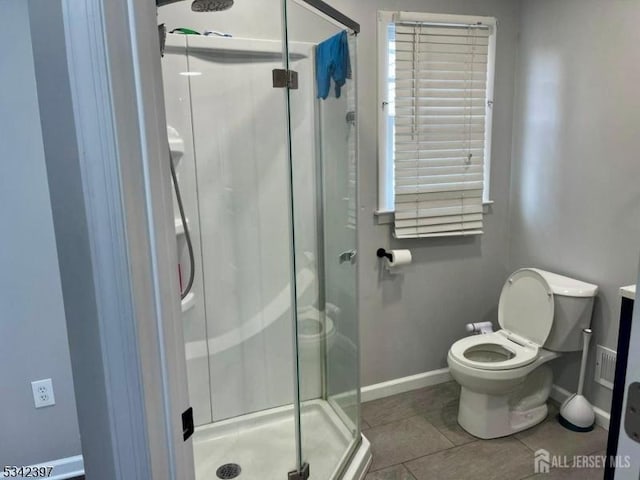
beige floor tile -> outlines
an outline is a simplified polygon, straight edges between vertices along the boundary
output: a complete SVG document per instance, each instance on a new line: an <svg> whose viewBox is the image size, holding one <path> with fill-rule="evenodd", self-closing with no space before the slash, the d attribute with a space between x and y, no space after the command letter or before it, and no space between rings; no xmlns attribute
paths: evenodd
<svg viewBox="0 0 640 480"><path fill-rule="evenodd" d="M459 425L457 420L458 408L458 401L457 399L450 402L438 409L424 414L424 417L435 427L449 440L455 445L461 445L472 442L477 440L477 438L468 433Z"/></svg>
<svg viewBox="0 0 640 480"><path fill-rule="evenodd" d="M391 467L376 471L368 474L365 478L365 480L415 480L415 477L402 465L396 465Z"/></svg>
<svg viewBox="0 0 640 480"><path fill-rule="evenodd" d="M417 480L518 480L533 474L534 458L532 452L520 442L514 439L509 438L484 441L478 441L429 455L407 463L406 466Z"/></svg>
<svg viewBox="0 0 640 480"><path fill-rule="evenodd" d="M597 425L593 431L583 433L570 431L559 424L555 414L551 413L545 421L538 425L528 430L518 433L515 436L532 450L545 449L549 451L552 455L572 456L577 455L586 455L606 449L607 439L608 433Z"/></svg>
<svg viewBox="0 0 640 480"><path fill-rule="evenodd" d="M375 471L389 466L394 465L445 449L453 447L453 444L424 418L420 416L416 416L368 429L365 435L371 443L373 456L371 471Z"/></svg>
<svg viewBox="0 0 640 480"><path fill-rule="evenodd" d="M548 473L540 473L527 478L526 480L599 480L603 480L604 469L553 469Z"/></svg>
<svg viewBox="0 0 640 480"><path fill-rule="evenodd" d="M447 383L408 392L364 403L362 407L362 415L366 422L372 427L421 414L438 409L453 400L459 398L459 386L454 382L447 382Z"/></svg>
<svg viewBox="0 0 640 480"><path fill-rule="evenodd" d="M550 468L549 473L540 473L527 478L526 480L578 480L602 480L604 473L604 464L599 468ZM598 456L601 458L597 462L605 462L606 451L601 451L593 454L594 456Z"/></svg>

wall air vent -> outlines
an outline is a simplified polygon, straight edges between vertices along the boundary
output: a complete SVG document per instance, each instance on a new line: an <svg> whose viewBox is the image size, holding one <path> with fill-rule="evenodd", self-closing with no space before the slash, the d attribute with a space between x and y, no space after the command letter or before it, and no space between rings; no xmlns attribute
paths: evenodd
<svg viewBox="0 0 640 480"><path fill-rule="evenodd" d="M617 352L608 348L598 345L597 344L596 370L595 368L595 382L596 382L605 387L612 390L614 385L615 371Z"/></svg>

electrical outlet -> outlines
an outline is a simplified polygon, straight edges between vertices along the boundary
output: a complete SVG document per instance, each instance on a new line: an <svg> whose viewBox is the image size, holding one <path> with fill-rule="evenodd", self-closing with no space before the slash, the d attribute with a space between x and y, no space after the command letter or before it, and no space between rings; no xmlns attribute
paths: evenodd
<svg viewBox="0 0 640 480"><path fill-rule="evenodd" d="M32 389L34 400L35 408L41 408L49 406L55 405L55 398L51 379L42 379L44 380L35 381L31 382Z"/></svg>

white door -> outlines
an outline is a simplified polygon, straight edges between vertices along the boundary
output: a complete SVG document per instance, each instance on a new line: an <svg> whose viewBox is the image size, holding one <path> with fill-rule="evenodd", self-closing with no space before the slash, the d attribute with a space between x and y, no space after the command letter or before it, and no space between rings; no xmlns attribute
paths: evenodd
<svg viewBox="0 0 640 480"><path fill-rule="evenodd" d="M637 425L638 429L630 428L625 428L625 423L631 419L630 415L640 419L640 415L635 415L627 410L633 409L640 412L640 310L636 299L633 317L629 345L625 384L624 398L620 428L618 439L618 446L615 473L615 480L637 480L640 476L640 424ZM634 438L628 434L637 432L639 436Z"/></svg>

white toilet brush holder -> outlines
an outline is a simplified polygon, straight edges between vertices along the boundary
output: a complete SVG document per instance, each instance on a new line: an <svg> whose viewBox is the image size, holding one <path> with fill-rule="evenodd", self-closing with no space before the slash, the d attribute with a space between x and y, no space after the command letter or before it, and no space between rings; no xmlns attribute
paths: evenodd
<svg viewBox="0 0 640 480"><path fill-rule="evenodd" d="M584 378L585 378L589 344L592 333L591 329L583 329L583 349L578 389L577 393L571 396L566 400L562 404L558 418L560 424L570 430L580 432L587 432L593 430L595 423L595 413L593 408L589 401L583 396Z"/></svg>

